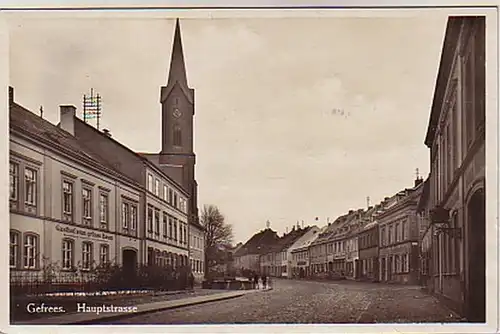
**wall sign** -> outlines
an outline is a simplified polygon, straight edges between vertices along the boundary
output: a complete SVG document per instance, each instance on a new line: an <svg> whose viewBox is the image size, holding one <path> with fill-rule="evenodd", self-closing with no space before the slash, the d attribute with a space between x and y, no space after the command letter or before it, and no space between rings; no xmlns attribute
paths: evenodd
<svg viewBox="0 0 500 334"><path fill-rule="evenodd" d="M113 236L101 232L90 230L80 229L75 227L71 227L67 226L63 227L60 225L56 225L55 228L56 230L65 234L80 236L99 239L106 240L113 240Z"/></svg>

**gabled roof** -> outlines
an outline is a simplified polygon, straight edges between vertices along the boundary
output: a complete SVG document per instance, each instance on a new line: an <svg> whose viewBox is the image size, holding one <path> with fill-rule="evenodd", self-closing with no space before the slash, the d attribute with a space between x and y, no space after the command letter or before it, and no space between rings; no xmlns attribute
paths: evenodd
<svg viewBox="0 0 500 334"><path fill-rule="evenodd" d="M326 229L328 227L326 226L321 229L320 229L315 225L311 226L308 232L312 230L312 232L307 239L302 239L300 243L298 243L299 239L293 244L293 248L292 252L296 251L301 250L308 247L315 241L319 234L322 229Z"/></svg>
<svg viewBox="0 0 500 334"><path fill-rule="evenodd" d="M302 228L294 229L290 232L282 237L279 241L277 246L277 251L282 251L289 248L291 246L300 238L310 230L311 228L312 227L308 226L304 228Z"/></svg>
<svg viewBox="0 0 500 334"><path fill-rule="evenodd" d="M269 248L274 246L279 238L278 237L275 231L268 228L255 234L242 246L236 251L234 256L242 256L250 254L258 255L261 254L266 253Z"/></svg>
<svg viewBox="0 0 500 334"><path fill-rule="evenodd" d="M12 130L17 130L25 133L32 138L48 143L52 149L58 150L72 155L81 161L88 161L96 168L100 169L134 185L139 186L136 182L132 180L115 168L109 162L69 133L45 119L35 114L29 110L15 102L9 103L9 125Z"/></svg>

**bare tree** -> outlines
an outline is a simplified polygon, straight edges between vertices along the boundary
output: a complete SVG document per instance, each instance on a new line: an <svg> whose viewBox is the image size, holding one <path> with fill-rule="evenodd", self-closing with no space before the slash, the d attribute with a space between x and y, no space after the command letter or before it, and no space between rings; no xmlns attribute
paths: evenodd
<svg viewBox="0 0 500 334"><path fill-rule="evenodd" d="M233 236L232 226L225 222L225 218L216 205L204 205L201 216L201 223L205 228L205 274L209 274L209 268L213 265L217 264L220 260L220 247L225 247L232 244Z"/></svg>

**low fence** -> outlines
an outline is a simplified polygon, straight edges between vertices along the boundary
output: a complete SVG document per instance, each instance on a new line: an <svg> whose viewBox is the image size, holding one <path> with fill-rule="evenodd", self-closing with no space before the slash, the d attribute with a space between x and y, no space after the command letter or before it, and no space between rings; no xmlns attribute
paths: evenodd
<svg viewBox="0 0 500 334"><path fill-rule="evenodd" d="M56 293L93 293L103 291L130 290L144 290L165 291L182 290L191 288L193 282L188 268L179 268L175 269L156 266L142 266L135 268L129 268L113 267L86 272L59 272L48 275L38 272L11 272L10 283L10 296L42 295Z"/></svg>

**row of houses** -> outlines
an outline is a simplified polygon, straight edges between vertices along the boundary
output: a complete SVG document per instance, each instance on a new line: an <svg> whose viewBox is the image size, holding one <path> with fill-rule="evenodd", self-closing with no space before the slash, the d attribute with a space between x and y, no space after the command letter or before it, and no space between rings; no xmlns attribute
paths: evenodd
<svg viewBox="0 0 500 334"><path fill-rule="evenodd" d="M424 181L419 177L413 187L386 198L379 204L366 209L352 210L322 228L315 225L302 228L298 224L288 233L280 237L269 228L255 235L234 254L235 267L253 270L270 276L290 278L323 277L334 275L354 279L365 279L375 281L414 283L418 282L418 246L417 207ZM242 260L253 258L252 265ZM266 235L267 239L262 238Z"/></svg>
<svg viewBox="0 0 500 334"><path fill-rule="evenodd" d="M419 284L471 321L485 322L486 316L486 230L485 171L485 96L486 71L485 66L485 17L469 16L448 18L426 137L424 143L430 150L430 172L426 180L417 177L413 187L401 191L366 209L351 210L320 229L316 226L295 230L281 238L270 229L259 232L235 252L235 268L246 268L273 276L291 278L322 277L341 277L371 281Z"/></svg>
<svg viewBox="0 0 500 334"><path fill-rule="evenodd" d="M196 182L194 178L194 158L192 138L194 108L185 92L185 73L176 68L184 69L179 27L177 21L168 84L162 88L162 151L158 154L146 154L133 151L113 138L108 130L100 131L77 117L75 106L60 106L59 124L52 124L40 114L36 114L15 101L13 87L9 89L10 149L10 272L12 277L42 277L48 268L62 273L87 272L100 265L114 263L129 271L146 264L190 268L197 279L203 279L205 263L204 227L199 224L196 197ZM173 120L171 102L186 112ZM174 131L181 141L173 142ZM180 120L185 128L178 127Z"/></svg>

